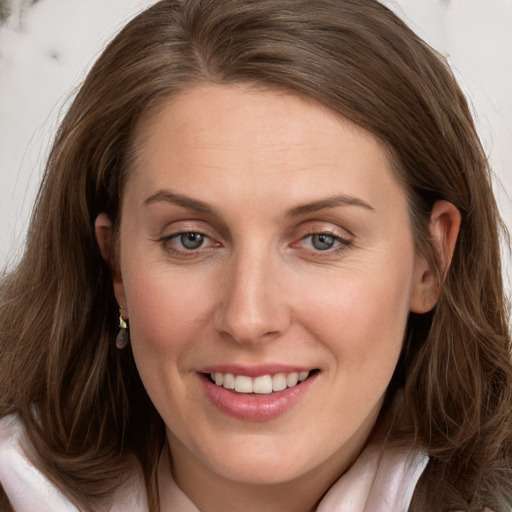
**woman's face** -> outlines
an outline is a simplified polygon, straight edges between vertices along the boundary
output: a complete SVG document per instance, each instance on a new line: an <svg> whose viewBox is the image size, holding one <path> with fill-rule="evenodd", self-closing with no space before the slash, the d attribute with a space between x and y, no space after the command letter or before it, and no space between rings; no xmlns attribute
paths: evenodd
<svg viewBox="0 0 512 512"><path fill-rule="evenodd" d="M120 233L120 276L114 280L117 299L128 311L132 348L140 375L150 397L167 426L176 479L185 481L187 474L247 483L283 483L309 475L339 475L357 455L374 425L400 353L409 310L422 311L426 263L415 251L404 190L394 177L383 147L367 132L310 101L282 93L264 92L242 87L212 85L195 88L170 100L139 131L137 161L124 192Z"/></svg>

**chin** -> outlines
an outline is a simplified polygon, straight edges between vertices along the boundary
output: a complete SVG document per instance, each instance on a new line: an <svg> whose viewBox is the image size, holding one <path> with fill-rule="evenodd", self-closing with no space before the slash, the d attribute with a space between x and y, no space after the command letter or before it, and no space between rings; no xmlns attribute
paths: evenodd
<svg viewBox="0 0 512 512"><path fill-rule="evenodd" d="M274 439L270 442L262 442L262 438L246 440L243 444L239 442L232 442L229 449L220 447L215 453L203 454L203 461L218 475L229 480L242 484L255 485L276 485L294 481L313 471L317 471L326 463L330 465L329 460L340 459L338 454L330 457L311 449L314 443L307 443L306 447L298 439L286 448L284 441Z"/></svg>
<svg viewBox="0 0 512 512"><path fill-rule="evenodd" d="M309 469L297 463L285 465L282 460L273 462L260 457L260 460L247 463L247 460L241 461L243 463L227 464L222 464L215 468L216 472L225 478L238 483L249 485L262 485L269 486L282 484L293 481L308 473Z"/></svg>

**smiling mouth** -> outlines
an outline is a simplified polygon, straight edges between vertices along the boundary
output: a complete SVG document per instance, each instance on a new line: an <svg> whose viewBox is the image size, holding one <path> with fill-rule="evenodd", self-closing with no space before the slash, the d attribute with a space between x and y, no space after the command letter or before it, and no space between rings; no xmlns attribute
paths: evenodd
<svg viewBox="0 0 512 512"><path fill-rule="evenodd" d="M216 373L205 374L206 378L211 382L227 390L231 390L238 393L262 395L267 395L297 386L320 370L315 369L310 371L270 374L259 376L254 378L243 375Z"/></svg>

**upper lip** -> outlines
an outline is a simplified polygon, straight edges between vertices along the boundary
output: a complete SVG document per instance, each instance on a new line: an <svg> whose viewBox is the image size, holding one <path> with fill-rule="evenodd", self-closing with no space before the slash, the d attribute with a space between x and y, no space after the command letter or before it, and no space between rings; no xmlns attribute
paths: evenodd
<svg viewBox="0 0 512 512"><path fill-rule="evenodd" d="M198 372L208 374L215 373L239 375L242 375L254 378L265 375L273 375L282 373L287 374L297 372L297 373L314 370L316 368L309 366L305 366L282 364L279 363L273 364L246 365L240 364L222 364L206 366L198 370Z"/></svg>

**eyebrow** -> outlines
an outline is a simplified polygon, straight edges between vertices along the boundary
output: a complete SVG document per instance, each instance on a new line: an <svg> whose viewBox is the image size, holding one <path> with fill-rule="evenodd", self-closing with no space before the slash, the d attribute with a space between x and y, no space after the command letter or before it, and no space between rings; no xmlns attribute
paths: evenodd
<svg viewBox="0 0 512 512"><path fill-rule="evenodd" d="M326 209L342 206L356 206L371 211L376 211L373 207L366 202L359 198L347 195L338 195L304 204L293 208L286 213L286 217L293 218L302 216ZM220 213L205 202L191 198L187 196L173 192L170 190L160 190L147 198L142 204L145 206L161 202L170 203L189 210L204 214L220 217Z"/></svg>
<svg viewBox="0 0 512 512"><path fill-rule="evenodd" d="M169 190L160 190L147 198L142 204L145 206L161 202L167 202L181 207L190 210L200 213L211 215L219 216L216 210L204 202L189 197L184 195L175 193Z"/></svg>
<svg viewBox="0 0 512 512"><path fill-rule="evenodd" d="M373 207L366 202L359 198L347 195L337 195L328 198L312 202L302 205L300 205L288 211L286 216L292 218L302 216L326 209L329 209L341 206L354 206L366 209L370 211L376 211Z"/></svg>

